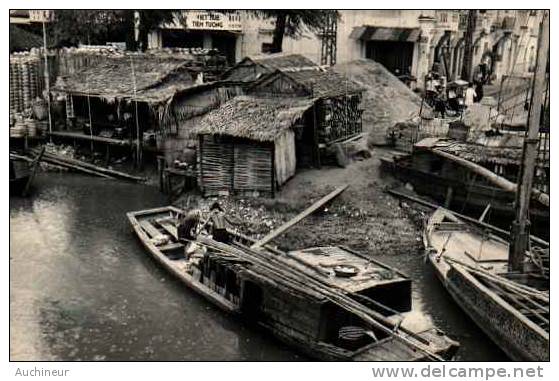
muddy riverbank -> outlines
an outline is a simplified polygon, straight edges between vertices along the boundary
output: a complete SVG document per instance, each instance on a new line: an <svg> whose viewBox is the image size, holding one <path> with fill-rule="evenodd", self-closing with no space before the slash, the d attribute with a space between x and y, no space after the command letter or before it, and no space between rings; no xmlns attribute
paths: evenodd
<svg viewBox="0 0 559 381"><path fill-rule="evenodd" d="M65 173L39 173L33 198L10 198L10 359L15 360L276 360L294 361L307 359L267 335L223 313L184 287L149 258L131 231L125 212L164 205L169 202L155 187ZM288 248L324 244L342 243L368 253L406 272L413 280L413 308L463 344L457 358L464 360L504 360L504 356L454 304L421 258L419 235L413 221L407 218L407 208L383 193L384 180L379 180L372 160L356 163L345 169L335 168L305 172L290 181L277 199L268 201L236 200L234 205L245 205L243 221L260 221L252 226L265 234L269 229L294 215L335 186L351 181L351 187L329 206L328 210L303 222L277 243ZM278 221L268 221L268 215L277 216ZM258 208L260 214L254 215L252 207Z"/></svg>

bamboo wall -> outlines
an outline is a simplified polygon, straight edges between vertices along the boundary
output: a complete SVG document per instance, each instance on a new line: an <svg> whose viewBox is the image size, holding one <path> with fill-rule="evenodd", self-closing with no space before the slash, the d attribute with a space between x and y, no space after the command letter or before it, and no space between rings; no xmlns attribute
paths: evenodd
<svg viewBox="0 0 559 381"><path fill-rule="evenodd" d="M344 96L322 99L319 105L318 125L319 143L329 143L350 138L362 132L362 109L360 109L361 95L352 95L350 96Z"/></svg>
<svg viewBox="0 0 559 381"><path fill-rule="evenodd" d="M263 143L224 137L216 137L209 135L200 135L198 144L199 184L205 196L236 194L258 194L273 195L275 190L274 145L270 143Z"/></svg>

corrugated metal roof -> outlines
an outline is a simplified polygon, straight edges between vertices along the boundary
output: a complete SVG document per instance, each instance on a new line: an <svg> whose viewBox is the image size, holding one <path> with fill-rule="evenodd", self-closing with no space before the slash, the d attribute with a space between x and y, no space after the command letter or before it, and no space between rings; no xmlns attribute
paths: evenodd
<svg viewBox="0 0 559 381"><path fill-rule="evenodd" d="M417 42L422 31L418 28L392 28L386 27L364 26L358 26L353 29L350 35L350 38L355 39L359 39L365 41L392 41L413 42Z"/></svg>

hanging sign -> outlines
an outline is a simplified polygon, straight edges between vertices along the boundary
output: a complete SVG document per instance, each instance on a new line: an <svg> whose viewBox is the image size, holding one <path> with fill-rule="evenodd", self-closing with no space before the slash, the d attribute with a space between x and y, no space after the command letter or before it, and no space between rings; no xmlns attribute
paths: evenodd
<svg viewBox="0 0 559 381"><path fill-rule="evenodd" d="M203 30L213 30L236 31L240 32L242 30L242 26L240 14L236 12L229 13L225 13L206 11L187 11L185 18L186 29Z"/></svg>
<svg viewBox="0 0 559 381"><path fill-rule="evenodd" d="M52 10L29 10L29 16L30 22L50 22L54 21L54 11Z"/></svg>

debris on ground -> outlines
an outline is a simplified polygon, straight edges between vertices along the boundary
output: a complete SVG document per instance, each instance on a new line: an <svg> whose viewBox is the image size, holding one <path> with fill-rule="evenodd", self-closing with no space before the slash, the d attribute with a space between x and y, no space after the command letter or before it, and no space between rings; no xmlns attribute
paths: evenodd
<svg viewBox="0 0 559 381"><path fill-rule="evenodd" d="M196 195L183 195L174 205L185 209L198 208L205 212L216 200L240 232L253 238L258 239L285 223L335 188L348 183L350 187L322 210L307 217L271 243L285 250L293 250L315 246L344 245L373 257L380 255L396 255L421 249L422 245L420 229L414 221L415 212L412 208L402 206L402 202L383 192L386 186L391 186L397 181L389 176L382 176L379 172L378 158L383 154L382 150L376 149L372 152L373 158L350 163L346 168L332 167L317 169L302 170L282 188L275 199L232 197L209 198L205 199Z"/></svg>

